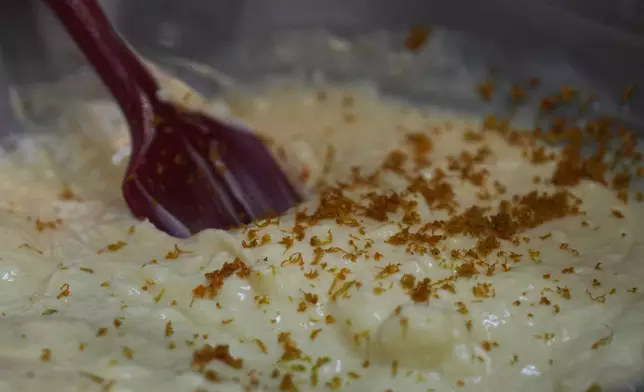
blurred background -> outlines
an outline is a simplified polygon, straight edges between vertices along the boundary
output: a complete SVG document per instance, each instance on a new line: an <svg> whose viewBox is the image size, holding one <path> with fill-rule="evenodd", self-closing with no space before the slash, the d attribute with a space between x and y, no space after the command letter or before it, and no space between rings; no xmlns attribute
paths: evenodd
<svg viewBox="0 0 644 392"><path fill-rule="evenodd" d="M194 73L170 60L178 58L212 66L237 80L249 81L270 73L314 73L317 67L337 79L374 78L387 89L399 94L429 100L450 95L446 92L466 75L483 79L490 68L501 69L508 82L535 72L553 87L562 83L592 84L591 88L608 97L618 97L626 86L644 81L644 3L640 0L485 0L453 0L449 1L407 0L103 0L102 4L118 29L141 54L162 65L183 72L180 76L210 94L216 92L217 86L204 87L201 79L192 79ZM4 128L15 127L7 103L8 85L15 92L25 92L33 85L61 80L86 67L86 63L41 0L2 0L0 4L0 123ZM336 36L351 39L384 30L402 33L381 38L379 58L343 59L331 64L328 48L311 35L300 39L298 34L283 38L288 32L313 31L319 29L330 31ZM405 31L412 26L434 27L449 33L440 33L441 42L427 53L404 59L413 70L414 80L403 80L384 70L392 67L387 50L399 46ZM90 76L86 81L60 89L61 100L68 94L75 96L104 93L97 81ZM637 113L644 113L636 93L629 110L619 113L632 123L640 124ZM285 43L290 46L290 55L277 58L275 52ZM444 83L423 83L423 77L431 73ZM607 104L603 106L610 112L617 107ZM378 62L380 69L371 71Z"/></svg>
<svg viewBox="0 0 644 392"><path fill-rule="evenodd" d="M517 49L533 50L539 46L551 46L577 52L595 52L598 57L626 53L617 50L644 49L644 2L637 0L512 0L488 0L484 2L473 0L434 1L418 0L217 0L102 0L102 4L117 27L135 47L147 55L166 52L208 63L237 43L252 37L261 42L267 35L279 30L322 27L336 31L352 33L381 29L401 30L414 25L435 25L466 32ZM23 82L59 76L84 62L41 0L0 1L0 48L5 67L12 80ZM612 61L627 59L612 57Z"/></svg>

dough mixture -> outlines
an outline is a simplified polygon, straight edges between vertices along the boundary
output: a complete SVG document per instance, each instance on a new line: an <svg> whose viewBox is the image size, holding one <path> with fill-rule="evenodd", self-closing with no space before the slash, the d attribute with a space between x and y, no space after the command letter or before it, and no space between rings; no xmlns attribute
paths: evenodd
<svg viewBox="0 0 644 392"><path fill-rule="evenodd" d="M187 240L174 239L131 217L120 196L119 186L124 168L119 150L127 147L127 132L112 103L93 102L76 105L65 126L72 128L67 138L35 139L29 149L6 157L0 169L0 391L381 391L599 391L636 382L644 367L644 243L642 196L630 187L638 177L632 134L616 131L619 157L602 150L589 157L579 153L588 138L599 140L604 149L611 124L600 119L581 129L563 122L540 134L516 132L496 118L470 118L385 99L368 88L304 87L291 83L277 84L253 95L230 98L230 113L273 140L278 153L316 196L290 212L237 231L207 231ZM546 145L554 139L569 141L564 151Z"/></svg>

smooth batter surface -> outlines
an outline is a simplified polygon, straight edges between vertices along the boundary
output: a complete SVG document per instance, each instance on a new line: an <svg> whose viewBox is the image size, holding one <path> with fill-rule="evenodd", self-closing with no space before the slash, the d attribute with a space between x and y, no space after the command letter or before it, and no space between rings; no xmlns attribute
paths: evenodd
<svg viewBox="0 0 644 392"><path fill-rule="evenodd" d="M73 108L74 136L56 143L43 138L22 153L5 158L0 171L0 391L301 391L326 390L361 391L599 391L637 382L644 366L644 210L623 176L616 181L598 165L540 149L533 138L516 136L492 120L466 120L385 100L369 89L307 88L281 84L254 98L240 96L230 102L231 113L286 148L277 151L318 196L282 217L257 223L237 232L208 231L186 241L171 238L131 218L117 190L124 170L117 152L128 144L123 123L104 119L117 110L105 102ZM628 136L621 136L624 147L632 144Z"/></svg>

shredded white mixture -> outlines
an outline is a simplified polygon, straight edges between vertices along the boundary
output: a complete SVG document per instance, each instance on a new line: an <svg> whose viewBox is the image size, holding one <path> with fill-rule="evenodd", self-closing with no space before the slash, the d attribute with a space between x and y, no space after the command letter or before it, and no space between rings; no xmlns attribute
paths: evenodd
<svg viewBox="0 0 644 392"><path fill-rule="evenodd" d="M94 103L74 108L75 128L86 130L52 145L37 141L31 158L13 154L0 168L0 391L318 391L598 391L636 382L644 366L644 210L635 193L616 192L608 174L605 185L585 177L566 186L552 185L553 176L562 169L561 159L498 130L487 121L463 119L388 101L368 89L310 88L282 84L254 98L240 97L231 101L231 114L288 148L283 154L313 190L326 183L320 196L277 219L261 222L237 232L207 231L186 241L175 239L131 218L118 192L124 165L110 162L128 142L123 123L104 120L105 113L117 111L110 103ZM100 128L113 136L101 140Z"/></svg>

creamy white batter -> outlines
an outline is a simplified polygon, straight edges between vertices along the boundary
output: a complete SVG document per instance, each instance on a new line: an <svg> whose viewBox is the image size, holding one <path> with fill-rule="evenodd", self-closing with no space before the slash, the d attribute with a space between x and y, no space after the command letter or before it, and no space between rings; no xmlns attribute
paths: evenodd
<svg viewBox="0 0 644 392"><path fill-rule="evenodd" d="M637 382L644 365L644 210L633 194L625 205L611 188L587 180L563 189L548 184L557 163L536 164L495 132L482 130L481 120L468 120L384 100L368 89L313 89L279 84L257 98L239 97L230 101L231 113L287 148L284 154L313 190L319 183L347 182L344 191L332 190L276 220L264 221L239 232L207 231L186 241L175 239L131 218L118 192L124 165L109 163L128 142L123 124L104 120L105 112L117 111L109 104L82 105L73 109L74 136L51 145L43 136L28 160L16 154L0 167L0 312L0 391L241 391L245 390L442 391L595 391ZM482 215L494 216L500 201L541 191L525 211L545 223L509 230L503 222L495 221L496 232L511 232L507 239L489 238L490 222L486 217L481 238L478 224L450 221L446 229L439 223L474 206L492 207ZM390 154L399 148L409 159L399 168ZM377 182L365 177L388 161ZM401 173L422 178L413 188ZM358 186L355 166L362 168ZM463 164L474 159L471 171Z"/></svg>

